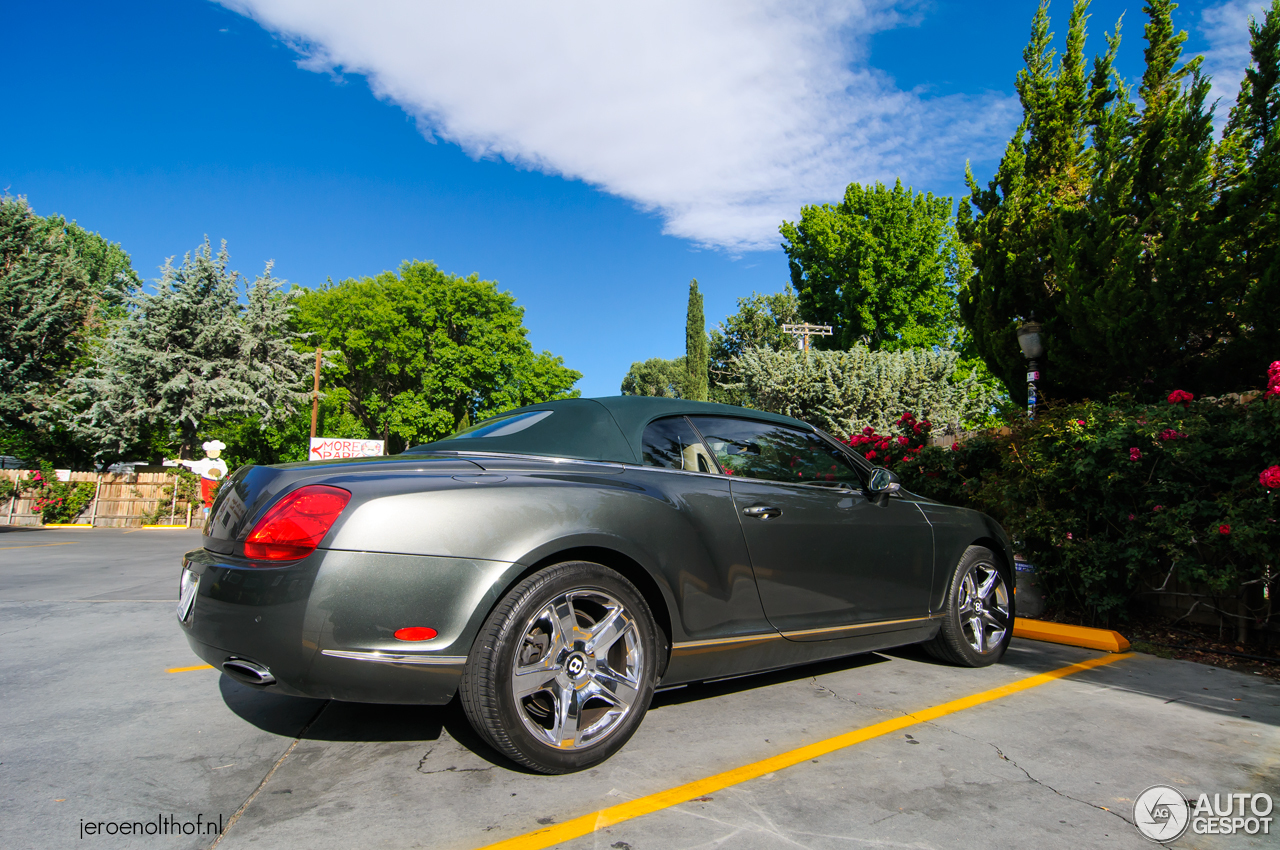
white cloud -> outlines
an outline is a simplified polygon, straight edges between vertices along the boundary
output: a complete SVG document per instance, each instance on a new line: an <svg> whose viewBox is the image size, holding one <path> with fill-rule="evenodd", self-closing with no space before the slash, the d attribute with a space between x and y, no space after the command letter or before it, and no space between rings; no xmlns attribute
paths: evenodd
<svg viewBox="0 0 1280 850"><path fill-rule="evenodd" d="M1204 52L1204 71L1212 77L1211 103L1215 99L1219 102L1216 114L1219 131L1225 123L1230 109L1234 106L1245 71L1251 62L1249 20L1251 16L1261 23L1271 3L1261 0L1229 0L1223 4L1207 8L1202 12L1200 30L1209 44L1209 49Z"/></svg>
<svg viewBox="0 0 1280 850"><path fill-rule="evenodd" d="M864 61L868 36L904 21L891 0L793 0L606 3L579 0L443 3L414 0L220 0L294 45L310 70L364 74L375 92L415 116L424 133L459 145L473 156L496 156L529 168L580 180L662 215L669 234L733 251L776 247L780 221L797 217L801 204L838 200L848 182L902 179L926 187L930 179L956 180L965 160L997 157L1018 117L1016 101L1004 95L930 97L923 91L904 91Z"/></svg>

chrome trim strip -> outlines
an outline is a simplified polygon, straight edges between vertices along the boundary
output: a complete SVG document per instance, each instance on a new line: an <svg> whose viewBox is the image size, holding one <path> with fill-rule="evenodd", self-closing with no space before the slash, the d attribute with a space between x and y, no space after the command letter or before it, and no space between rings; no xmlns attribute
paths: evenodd
<svg viewBox="0 0 1280 850"><path fill-rule="evenodd" d="M856 633L881 629L888 626L898 625L925 624L941 617L935 614L923 617L908 618L849 625L783 632L783 636L789 638L810 635L838 632L845 632Z"/></svg>
<svg viewBox="0 0 1280 850"><path fill-rule="evenodd" d="M554 463L565 463L604 466L616 469L626 466L627 462L617 461L597 461L582 459L543 455L534 455L510 452L490 451L486 452L466 450L433 450L429 452L413 453L425 456L444 455L456 456L461 458L476 457L480 458L489 457L523 459ZM396 457L412 453L407 451Z"/></svg>
<svg viewBox="0 0 1280 850"><path fill-rule="evenodd" d="M392 653L373 651L343 651L326 649L321 651L322 655L332 657L375 662L420 665L463 665L467 661L467 656L448 656L417 654Z"/></svg>
<svg viewBox="0 0 1280 850"><path fill-rule="evenodd" d="M775 632L733 637L673 643L672 647L673 651L710 646L717 646L731 644L757 643L758 642L779 639L782 635Z"/></svg>

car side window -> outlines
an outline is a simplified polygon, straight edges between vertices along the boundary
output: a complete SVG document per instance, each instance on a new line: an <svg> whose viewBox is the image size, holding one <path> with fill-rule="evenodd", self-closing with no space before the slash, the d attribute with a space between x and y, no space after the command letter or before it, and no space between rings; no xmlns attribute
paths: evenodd
<svg viewBox="0 0 1280 850"><path fill-rule="evenodd" d="M685 417L677 416L657 420L648 425L642 437L642 461L644 465L716 474L720 471L696 432Z"/></svg>
<svg viewBox="0 0 1280 850"><path fill-rule="evenodd" d="M783 482L831 486L841 484L856 488L863 487L862 478L842 452L813 433L778 424L715 416L698 416L689 418L705 439L725 473L730 475Z"/></svg>

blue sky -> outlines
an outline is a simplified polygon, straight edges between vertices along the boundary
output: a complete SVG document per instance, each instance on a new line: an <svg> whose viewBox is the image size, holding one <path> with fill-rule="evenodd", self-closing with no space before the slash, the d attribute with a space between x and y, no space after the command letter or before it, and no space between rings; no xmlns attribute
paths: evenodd
<svg viewBox="0 0 1280 850"><path fill-rule="evenodd" d="M578 3L375 4L344 4L327 0L141 0L125 5L78 2L9 3L0 12L6 59L0 188L28 199L38 214L60 213L122 245L144 278L155 278L164 258L193 249L205 237L227 240L234 267L251 276L274 258L276 274L302 286L393 269L404 259L434 260L446 271L495 279L524 305L531 341L584 373L584 395L613 395L632 360L682 354L686 283L699 279L711 325L733 310L738 296L780 290L789 279L775 228L804 204L834 201L847 182L902 177L917 188L959 197L965 158L985 181L1017 118L1012 91L1035 1L978 2L646 3L635 11ZM1243 67L1244 15L1260 1L1185 2L1175 18L1230 92ZM1102 49L1101 32L1127 13L1120 69L1134 77L1141 69L1141 2L1094 0L1090 52ZM1055 31L1064 34L1069 5L1060 0L1052 8Z"/></svg>

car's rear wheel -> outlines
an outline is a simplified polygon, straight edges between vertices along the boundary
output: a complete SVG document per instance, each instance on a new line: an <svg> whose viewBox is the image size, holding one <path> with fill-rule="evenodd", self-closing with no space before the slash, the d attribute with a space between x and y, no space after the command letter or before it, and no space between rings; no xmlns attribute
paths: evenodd
<svg viewBox="0 0 1280 850"><path fill-rule="evenodd" d="M486 620L469 656L460 685L461 702L473 727L494 747L518 763L543 773L565 773L592 767L610 757L627 742L640 723L652 697L657 665L657 628L642 595L621 574L599 564L572 561L543 570L522 581L505 596Z"/></svg>
<svg viewBox="0 0 1280 850"><path fill-rule="evenodd" d="M924 644L925 649L939 659L963 666L978 667L993 664L1001 658L1011 640L1014 622L1014 602L1007 570L988 548L971 546L965 552L956 566L944 603L942 625L936 637Z"/></svg>

